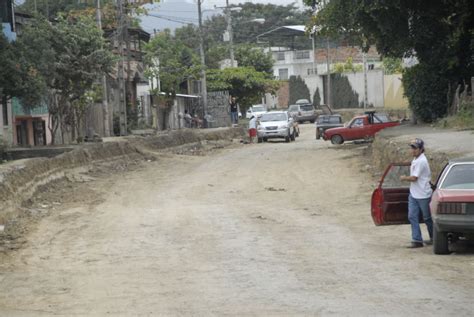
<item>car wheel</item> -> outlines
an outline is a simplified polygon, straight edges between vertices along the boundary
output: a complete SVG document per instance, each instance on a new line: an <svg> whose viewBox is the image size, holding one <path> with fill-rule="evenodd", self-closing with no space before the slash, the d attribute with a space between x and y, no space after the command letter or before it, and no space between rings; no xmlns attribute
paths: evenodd
<svg viewBox="0 0 474 317"><path fill-rule="evenodd" d="M288 130L288 133L286 137L285 138L285 142L289 143L291 140L290 133Z"/></svg>
<svg viewBox="0 0 474 317"><path fill-rule="evenodd" d="M320 137L319 129L316 129L316 139L319 140L321 136Z"/></svg>
<svg viewBox="0 0 474 317"><path fill-rule="evenodd" d="M342 137L343 136L337 135L333 135L331 138L331 143L334 144L342 144L344 141Z"/></svg>
<svg viewBox="0 0 474 317"><path fill-rule="evenodd" d="M295 141L296 139L296 133L294 129L293 132L290 137L291 141Z"/></svg>
<svg viewBox="0 0 474 317"><path fill-rule="evenodd" d="M268 139L267 138L263 138L263 142L268 142Z"/></svg>
<svg viewBox="0 0 474 317"><path fill-rule="evenodd" d="M445 254L449 254L449 245L448 236L446 232L440 232L434 225L433 232L433 250L434 254L440 254L438 255Z"/></svg>
<svg viewBox="0 0 474 317"><path fill-rule="evenodd" d="M314 124L315 122L315 120L310 120L310 123Z"/></svg>
<svg viewBox="0 0 474 317"><path fill-rule="evenodd" d="M263 141L263 139L262 138L258 138L257 141L258 143L262 143Z"/></svg>

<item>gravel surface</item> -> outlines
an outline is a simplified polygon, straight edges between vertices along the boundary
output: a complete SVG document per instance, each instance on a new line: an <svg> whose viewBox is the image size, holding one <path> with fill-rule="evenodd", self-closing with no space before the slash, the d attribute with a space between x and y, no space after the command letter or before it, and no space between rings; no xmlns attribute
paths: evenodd
<svg viewBox="0 0 474 317"><path fill-rule="evenodd" d="M195 316L330 315L363 316L373 315L394 316L473 316L474 252L472 246L461 246L457 252L448 256L434 256L430 247L413 250L405 249L410 240L409 226L374 227L370 215L370 196L375 181L360 167L366 164L359 146L334 147L327 142L314 140L314 125L301 125L302 136L293 143L276 142L228 147L205 155L186 155L170 152L157 154L157 160L145 163L137 170L112 173L81 185L88 191L74 193L79 199L62 202L37 224L37 228L29 234L23 247L0 258L0 315L5 316L89 316L172 315Z"/></svg>

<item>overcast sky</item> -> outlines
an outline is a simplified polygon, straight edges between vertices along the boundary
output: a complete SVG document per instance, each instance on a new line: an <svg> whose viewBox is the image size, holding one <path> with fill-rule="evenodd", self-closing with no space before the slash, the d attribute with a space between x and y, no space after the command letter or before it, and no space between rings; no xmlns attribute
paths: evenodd
<svg viewBox="0 0 474 317"><path fill-rule="evenodd" d="M192 23L197 24L197 0L161 0L160 3L152 5L147 5L150 16L141 17L143 30L144 29L152 34L154 29L158 31L166 28L173 29L180 27L188 23ZM248 1L240 0L229 0L229 5L236 5L247 2L254 3L268 3L280 5L288 5L293 3L297 3L297 7L302 7L302 0L252 0ZM203 0L204 18L208 18L210 15L223 13L221 10L209 10L214 8L214 6L221 7L226 5L226 0Z"/></svg>
<svg viewBox="0 0 474 317"><path fill-rule="evenodd" d="M271 0L273 1L265 0L255 0L247 1L229 0L229 4L232 5L236 5L240 3L248 2L253 3L269 3L279 5L287 5L293 3L297 3L298 7L302 5L302 0ZM214 5L221 6L222 6L226 4L226 0L204 0L203 5L213 7ZM169 0L166 2L173 1L177 1L175 0Z"/></svg>

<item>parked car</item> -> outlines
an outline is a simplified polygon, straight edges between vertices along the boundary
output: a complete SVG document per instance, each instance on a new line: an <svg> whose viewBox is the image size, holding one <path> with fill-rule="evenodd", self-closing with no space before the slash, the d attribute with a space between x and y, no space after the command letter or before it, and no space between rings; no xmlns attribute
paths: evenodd
<svg viewBox="0 0 474 317"><path fill-rule="evenodd" d="M267 111L264 105L253 105L247 110L246 114L246 118L249 119L253 116L254 116L257 118L261 116L262 114L267 112Z"/></svg>
<svg viewBox="0 0 474 317"><path fill-rule="evenodd" d="M453 160L448 163L440 174L436 183L430 206L433 220L433 250L435 254L449 254L449 245L459 239L474 238L474 159ZM399 181L401 175L410 175L410 163L395 163L388 166L377 188L372 194L371 207L372 219L376 225L387 225L408 224L408 207L409 183ZM420 222L424 221L420 216Z"/></svg>
<svg viewBox="0 0 474 317"><path fill-rule="evenodd" d="M374 111L368 111L363 115L355 116L348 124L343 127L327 129L322 135L325 141L330 140L332 144L341 144L346 141L366 139L366 140L374 138L376 133L383 129L400 125L400 122L396 121L390 121L387 115L375 113Z"/></svg>
<svg viewBox="0 0 474 317"><path fill-rule="evenodd" d="M307 121L314 123L320 113L319 114L311 103L307 103L305 104L300 104L290 105L288 108L288 112L293 116L294 120L300 123Z"/></svg>
<svg viewBox="0 0 474 317"><path fill-rule="evenodd" d="M316 139L320 139L323 133L327 130L331 128L342 127L344 126L341 115L337 114L332 114L334 115L322 115L318 116L316 123Z"/></svg>
<svg viewBox="0 0 474 317"><path fill-rule="evenodd" d="M260 143L269 139L276 138L283 138L286 142L295 141L296 135L296 127L293 119L290 114L286 111L273 111L262 114L258 121L257 131L258 141Z"/></svg>

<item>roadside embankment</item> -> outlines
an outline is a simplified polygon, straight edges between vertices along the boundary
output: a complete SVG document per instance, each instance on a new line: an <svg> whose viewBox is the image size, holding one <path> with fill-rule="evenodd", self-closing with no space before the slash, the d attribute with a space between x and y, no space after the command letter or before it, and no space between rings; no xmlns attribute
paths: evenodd
<svg viewBox="0 0 474 317"><path fill-rule="evenodd" d="M408 144L413 138L420 138L425 141L426 155L429 160L434 180L449 159L464 157L474 157L474 136L473 131L461 131L443 130L435 129L429 126L423 126L403 125L398 127L387 129L377 134L375 139L371 147L372 165L376 173L382 173L388 164L395 162L406 162L411 160Z"/></svg>
<svg viewBox="0 0 474 317"><path fill-rule="evenodd" d="M237 128L227 129L222 128L209 130L184 130L172 131L166 134L156 136L123 138L118 142L109 142L89 144L80 147L52 158L37 158L16 162L8 163L0 166L0 225L7 225L9 220L16 217L20 212L22 204L30 199L38 189L47 184L65 177L70 173L85 171L92 165L120 161L135 161L149 158L153 151L194 143L241 138L245 130Z"/></svg>

